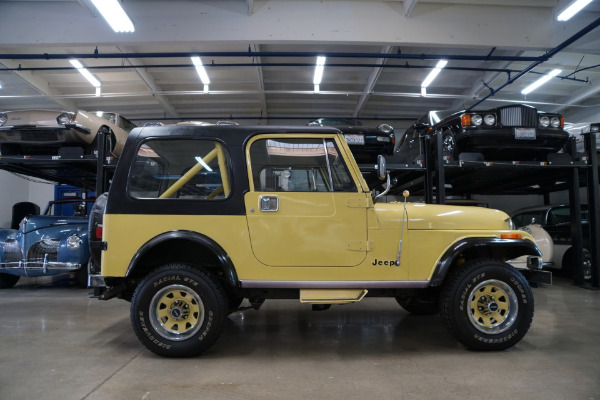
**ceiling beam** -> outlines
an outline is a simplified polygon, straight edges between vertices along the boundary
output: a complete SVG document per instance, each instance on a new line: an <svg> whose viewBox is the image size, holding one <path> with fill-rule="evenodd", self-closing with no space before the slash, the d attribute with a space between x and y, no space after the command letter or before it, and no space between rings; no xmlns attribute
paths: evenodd
<svg viewBox="0 0 600 400"><path fill-rule="evenodd" d="M265 92L264 83L263 70L261 66L257 66L256 69L257 73L258 95L260 101L261 107L261 115L267 118L268 114ZM255 43L254 48L254 52L260 52L260 45ZM262 64L262 60L261 57L254 57L255 61L259 64Z"/></svg>
<svg viewBox="0 0 600 400"><path fill-rule="evenodd" d="M53 102L60 106L63 110L76 111L77 109L74 103L64 98L61 92L51 87L47 81L38 75L34 75L28 71L13 71L14 74L18 76ZM19 64L10 60L3 60L0 66L7 68L18 68Z"/></svg>
<svg viewBox="0 0 600 400"><path fill-rule="evenodd" d="M159 93L162 91L157 85L154 78L144 69L139 68L135 68L134 70L150 91L152 95L164 109L166 113L171 117L179 117L179 115L167 97ZM140 59L132 58L126 58L125 60L132 65L143 65ZM129 49L116 47L120 52L124 52L128 53L131 52Z"/></svg>
<svg viewBox="0 0 600 400"><path fill-rule="evenodd" d="M358 118L360 114L363 110L366 104L367 99L373 92L376 85L377 81L383 70L382 66L374 68L369 77L366 85L363 91L365 92L359 99L356 107L353 113L353 118ZM385 54L390 54L392 50L392 46L385 46L380 53ZM386 59L382 58L375 61L376 64L386 64Z"/></svg>
<svg viewBox="0 0 600 400"><path fill-rule="evenodd" d="M404 17L409 18L418 0L404 0L403 3L403 9Z"/></svg>

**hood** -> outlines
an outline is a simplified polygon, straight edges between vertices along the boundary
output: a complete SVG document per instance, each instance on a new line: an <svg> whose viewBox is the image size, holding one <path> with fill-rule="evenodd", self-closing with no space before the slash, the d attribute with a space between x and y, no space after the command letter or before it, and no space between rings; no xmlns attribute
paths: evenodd
<svg viewBox="0 0 600 400"><path fill-rule="evenodd" d="M7 120L4 126L8 127L12 126L16 127L21 126L56 127L63 127L59 125L56 118L65 111L47 110L23 110L21 111L12 111L6 112Z"/></svg>
<svg viewBox="0 0 600 400"><path fill-rule="evenodd" d="M437 205L417 203L406 203L406 211L408 218L408 229L415 230L506 230L511 229L510 219L507 214L499 210L480 207ZM377 203L375 207L379 220L380 226L384 229L398 229L403 219L403 202L394 202L392 203Z"/></svg>
<svg viewBox="0 0 600 400"><path fill-rule="evenodd" d="M32 216L25 219L25 226L21 226L23 233L27 233L45 228L54 226L73 225L79 225L88 224L88 217L76 217L54 216ZM23 221L20 223L23 224Z"/></svg>

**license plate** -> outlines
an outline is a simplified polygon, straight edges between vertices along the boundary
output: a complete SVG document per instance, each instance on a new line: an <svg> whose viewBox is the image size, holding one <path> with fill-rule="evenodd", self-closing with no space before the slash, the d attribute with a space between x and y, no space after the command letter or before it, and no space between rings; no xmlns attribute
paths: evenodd
<svg viewBox="0 0 600 400"><path fill-rule="evenodd" d="M524 140L535 140L536 138L536 132L535 128L515 128L515 139Z"/></svg>
<svg viewBox="0 0 600 400"><path fill-rule="evenodd" d="M358 134L345 134L344 136L348 144L357 145L364 145L365 143L364 139L364 135Z"/></svg>

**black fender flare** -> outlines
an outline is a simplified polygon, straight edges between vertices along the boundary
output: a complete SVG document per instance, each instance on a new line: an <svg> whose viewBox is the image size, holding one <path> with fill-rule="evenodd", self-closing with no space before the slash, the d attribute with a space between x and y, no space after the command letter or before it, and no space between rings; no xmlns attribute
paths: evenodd
<svg viewBox="0 0 600 400"><path fill-rule="evenodd" d="M228 255L222 247L215 241L209 237L194 231L180 230L162 233L149 240L140 247L132 259L127 269L125 276L129 277L139 260L147 251L168 240L186 240L198 244L207 248L215 254L224 271L227 282L235 287L239 282L233 263Z"/></svg>
<svg viewBox="0 0 600 400"><path fill-rule="evenodd" d="M443 282L451 266L460 255L465 252L480 247L484 248L493 256L497 256L507 260L513 259L525 255L542 256L541 252L533 241L525 239L504 239L492 237L472 237L459 240L449 247L440 259L437 264L431 279L430 286L440 286Z"/></svg>

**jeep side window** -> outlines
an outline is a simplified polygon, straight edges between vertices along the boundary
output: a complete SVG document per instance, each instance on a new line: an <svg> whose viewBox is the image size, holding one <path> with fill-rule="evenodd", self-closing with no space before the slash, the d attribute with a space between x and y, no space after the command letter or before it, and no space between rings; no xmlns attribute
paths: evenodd
<svg viewBox="0 0 600 400"><path fill-rule="evenodd" d="M128 190L130 195L135 198L154 199L220 199L228 197L230 192L228 158L224 148L220 143L208 140L186 139L153 139L145 142L140 146L129 175Z"/></svg>
<svg viewBox="0 0 600 400"><path fill-rule="evenodd" d="M254 186L254 191L320 192L343 191L357 191L357 187L353 181L345 164L333 140L327 139L286 138L286 139L259 139L251 145L250 154Z"/></svg>

